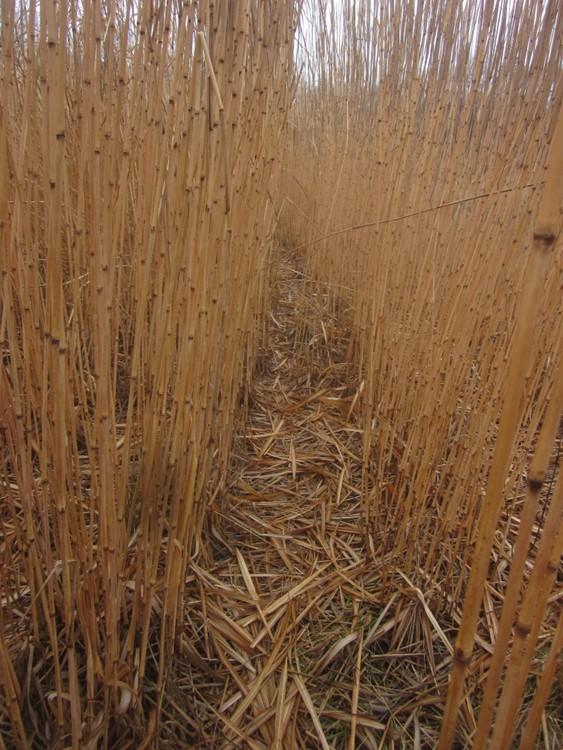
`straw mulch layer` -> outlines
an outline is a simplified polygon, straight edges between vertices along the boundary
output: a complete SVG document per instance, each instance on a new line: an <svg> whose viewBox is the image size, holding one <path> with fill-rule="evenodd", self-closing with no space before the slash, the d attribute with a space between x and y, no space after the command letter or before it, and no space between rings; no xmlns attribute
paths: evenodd
<svg viewBox="0 0 563 750"><path fill-rule="evenodd" d="M187 623L162 707L160 732L162 747L326 748L435 747L449 666L455 622L446 634L433 616L424 594L402 574L399 560L381 559L365 538L361 510L362 442L354 417L358 396L353 367L346 360L346 341L324 295L309 284L291 256L284 255L275 274L269 348L262 357L247 419L235 446L231 476L224 496L214 499L211 518L199 555L191 568L187 600ZM464 707L463 727L475 726L469 702Z"/></svg>

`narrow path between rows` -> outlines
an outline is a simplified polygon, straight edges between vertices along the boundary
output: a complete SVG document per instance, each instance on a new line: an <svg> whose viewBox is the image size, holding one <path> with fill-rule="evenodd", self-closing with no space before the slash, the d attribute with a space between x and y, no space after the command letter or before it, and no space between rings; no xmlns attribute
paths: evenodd
<svg viewBox="0 0 563 750"><path fill-rule="evenodd" d="M409 608L395 608L394 597L382 599L380 580L385 561L374 562L365 551L360 502L361 464L361 432L353 419L358 391L352 366L346 362L346 343L323 295L310 287L291 254L285 253L279 264L274 281L269 351L264 354L256 378L248 420L234 447L232 475L225 496L214 501L212 523L189 581L194 609L188 599L186 635L170 684L164 714L181 715L186 725L185 747L312 748L392 747L400 739L413 743L399 728L435 685L431 676L399 666L399 673L389 662L390 651L405 650L391 656L419 661L422 634L413 633ZM186 695L196 697L187 711Z"/></svg>

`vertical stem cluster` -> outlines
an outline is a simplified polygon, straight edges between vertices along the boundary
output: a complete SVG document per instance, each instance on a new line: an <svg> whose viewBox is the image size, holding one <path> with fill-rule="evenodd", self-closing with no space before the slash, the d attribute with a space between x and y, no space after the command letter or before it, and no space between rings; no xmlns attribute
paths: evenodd
<svg viewBox="0 0 563 750"><path fill-rule="evenodd" d="M102 733L106 745L127 735L126 713L144 706L142 687L148 674L161 692L185 607L183 596L185 572L199 539L209 495L223 480L241 395L247 386L268 300L267 274L280 163L280 141L293 87L292 45L297 12L293 3L242 1L233 3L111 0L104 3L4 0L2 6L0 134L0 345L3 353L0 365L0 556L0 681L18 742L85 747Z"/></svg>
<svg viewBox="0 0 563 750"><path fill-rule="evenodd" d="M562 169L547 159L563 91L559 67L562 14L557 2L492 2L408 1L395 5L374 0L324 1L304 4L298 51L303 73L290 121L287 193L280 221L284 230L303 251L313 284L325 284L352 327L349 351L356 357L361 383L364 479L362 488L367 532L376 555L389 554L395 565L426 589L434 611L444 613L465 603L441 747L448 747L480 617L484 588L488 580L506 597L477 736L489 731L496 692L509 642L522 578L533 589L527 566L532 529L545 511L545 545L561 523L548 506L547 494L533 477L546 474L559 424L562 308L560 289L561 245L558 241L561 194L545 183ZM508 684L501 708L506 733L512 731L518 689ZM512 558L510 580L505 581L497 566L505 558ZM521 481L534 450L527 495ZM517 672L525 680L532 645ZM542 626L543 606L533 614L534 628ZM508 741L498 728L494 748ZM520 527L515 547L509 542Z"/></svg>

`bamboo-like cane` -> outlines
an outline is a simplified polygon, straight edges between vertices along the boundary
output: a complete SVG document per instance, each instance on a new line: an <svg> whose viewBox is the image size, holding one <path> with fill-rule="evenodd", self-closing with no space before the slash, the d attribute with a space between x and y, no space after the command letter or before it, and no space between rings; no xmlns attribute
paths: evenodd
<svg viewBox="0 0 563 750"><path fill-rule="evenodd" d="M563 475L560 474L554 490L554 495L546 517L545 524L531 577L516 621L514 642L511 653L491 739L492 746L504 750L509 748L514 733L516 716L520 703L542 623L544 613L563 551Z"/></svg>
<svg viewBox="0 0 563 750"><path fill-rule="evenodd" d="M522 735L520 745L520 750L532 750L534 745L541 721L543 711L556 675L556 671L563 647L563 612L560 612L558 624L548 656L545 663L544 670L540 678L532 704L528 714Z"/></svg>
<svg viewBox="0 0 563 750"><path fill-rule="evenodd" d="M526 499L521 514L517 541L515 546L496 639L494 652L488 667L488 673L479 714L477 728L473 743L474 750L484 747L489 733L494 712L496 696L506 655L508 651L514 617L518 604L524 568L527 559L531 534L536 517L537 507L557 432L559 428L563 405L563 374L560 366L545 418L528 474Z"/></svg>
<svg viewBox="0 0 563 750"><path fill-rule="evenodd" d="M502 502L504 484L516 429L518 425L528 363L528 348L535 322L544 281L561 228L560 206L563 195L561 176L563 172L563 112L560 112L550 148L545 189L534 229L532 252L526 274L526 283L518 317L504 393L504 405L483 509L479 524L477 540L455 652L454 663L439 743L439 750L447 750L452 744L458 707L462 697L464 679L471 657L493 536ZM499 740L502 729L508 731L508 724L496 723L495 737ZM507 681L509 695L513 686Z"/></svg>

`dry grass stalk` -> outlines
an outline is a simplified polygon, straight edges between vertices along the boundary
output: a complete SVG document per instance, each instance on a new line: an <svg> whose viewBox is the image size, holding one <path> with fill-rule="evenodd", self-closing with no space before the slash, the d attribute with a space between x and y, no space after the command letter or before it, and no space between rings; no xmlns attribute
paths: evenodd
<svg viewBox="0 0 563 750"><path fill-rule="evenodd" d="M549 403L542 428L528 473L528 484L525 502L521 514L517 540L515 545L503 604L502 613L495 639L495 650L489 667L476 734L473 743L475 750L483 746L486 741L494 712L495 700L505 658L511 637L514 617L523 580L533 526L537 515L539 498L545 479L553 444L560 425L561 409L563 398L563 377L558 373L554 390Z"/></svg>

